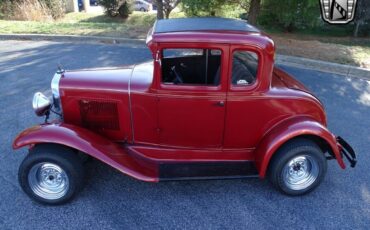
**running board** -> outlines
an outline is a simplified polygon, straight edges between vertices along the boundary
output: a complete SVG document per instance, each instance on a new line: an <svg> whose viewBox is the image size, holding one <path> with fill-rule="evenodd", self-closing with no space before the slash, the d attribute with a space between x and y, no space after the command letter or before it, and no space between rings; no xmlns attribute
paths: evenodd
<svg viewBox="0 0 370 230"><path fill-rule="evenodd" d="M258 172L253 161L229 161L225 162L202 162L180 163L161 163L159 166L159 181L178 180L188 180L223 179L232 179L250 177L258 177Z"/></svg>

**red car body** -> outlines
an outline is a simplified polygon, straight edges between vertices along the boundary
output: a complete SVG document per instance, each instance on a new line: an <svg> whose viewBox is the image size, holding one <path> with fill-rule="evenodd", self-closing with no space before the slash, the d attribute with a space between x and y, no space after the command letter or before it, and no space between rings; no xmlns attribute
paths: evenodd
<svg viewBox="0 0 370 230"><path fill-rule="evenodd" d="M63 119L35 126L24 131L16 138L13 145L13 149L43 143L53 143L63 145L85 153L108 164L126 174L140 180L154 182L171 179L249 176L258 174L261 178L265 177L271 158L284 143L299 137L304 137L313 141L338 162L340 168L346 168L343 159L343 145L327 128L326 117L322 103L302 84L274 65L275 46L270 37L258 31L220 30L199 29L189 30L159 31L154 27L148 34L146 42L153 56L153 61L132 67L92 70L69 71L60 73L59 89ZM212 49L221 50L221 77L219 86L209 85L205 86L166 84L161 83L162 72L161 67L162 50L171 48ZM230 84L232 54L234 50L247 50L257 53L259 62L256 80L253 84L241 87Z"/></svg>

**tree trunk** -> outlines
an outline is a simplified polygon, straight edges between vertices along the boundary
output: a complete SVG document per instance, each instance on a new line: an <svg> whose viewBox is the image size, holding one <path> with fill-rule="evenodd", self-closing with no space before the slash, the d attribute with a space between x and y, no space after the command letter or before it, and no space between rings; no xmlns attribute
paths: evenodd
<svg viewBox="0 0 370 230"><path fill-rule="evenodd" d="M162 2L164 1L165 3L163 5L163 9L164 15L166 19L169 19L170 14L177 6L181 1L181 0L172 1L170 0L162 0Z"/></svg>
<svg viewBox="0 0 370 230"><path fill-rule="evenodd" d="M370 18L370 1L363 0L359 0L358 2L357 9L355 17L355 27L353 32L353 36L356 37L358 37L360 31L360 27L367 22L369 22Z"/></svg>
<svg viewBox="0 0 370 230"><path fill-rule="evenodd" d="M259 14L261 2L261 0L251 0L250 6L248 14L248 22L251 24L256 25L257 21L257 18Z"/></svg>
<svg viewBox="0 0 370 230"><path fill-rule="evenodd" d="M172 10L166 10L165 13L165 18L168 19L169 19L169 18L171 11Z"/></svg>
<svg viewBox="0 0 370 230"><path fill-rule="evenodd" d="M359 37L358 36L359 29L362 23L362 20L359 20L355 22L355 28L353 36L355 37Z"/></svg>
<svg viewBox="0 0 370 230"><path fill-rule="evenodd" d="M157 2L157 19L159 20L164 18L163 7L163 0L156 0Z"/></svg>

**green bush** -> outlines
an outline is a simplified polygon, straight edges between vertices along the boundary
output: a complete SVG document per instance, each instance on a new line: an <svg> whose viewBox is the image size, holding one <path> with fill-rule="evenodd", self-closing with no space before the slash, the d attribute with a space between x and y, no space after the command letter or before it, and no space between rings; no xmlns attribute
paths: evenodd
<svg viewBox="0 0 370 230"><path fill-rule="evenodd" d="M191 17L194 16L219 16L221 11L221 10L226 3L224 0L182 0L182 9L185 13L186 15Z"/></svg>
<svg viewBox="0 0 370 230"><path fill-rule="evenodd" d="M200 17L205 16L214 16L230 18L237 18L246 11L240 6L239 1L234 0L230 1L226 0L182 0L180 6L181 10L185 13L185 15L189 17L200 16Z"/></svg>
<svg viewBox="0 0 370 230"><path fill-rule="evenodd" d="M105 11L106 14L112 17L116 17L119 13L121 17L126 18L133 12L132 2L128 0L99 0L98 3L104 7Z"/></svg>
<svg viewBox="0 0 370 230"><path fill-rule="evenodd" d="M134 12L126 21L126 23L134 27L146 27L150 28L155 23L156 19L156 14L151 14L144 12Z"/></svg>
<svg viewBox="0 0 370 230"><path fill-rule="evenodd" d="M320 8L318 2L315 0L303 0L299 1L285 0L265 0L262 4L262 9L260 15L258 19L259 24L272 26L279 27L285 30L290 32L297 29L304 29L317 27L321 20L320 17Z"/></svg>
<svg viewBox="0 0 370 230"><path fill-rule="evenodd" d="M121 17L124 18L128 18L131 13L132 15L133 10L132 6L130 2L127 1L125 2L119 7L118 11Z"/></svg>
<svg viewBox="0 0 370 230"><path fill-rule="evenodd" d="M117 0L99 0L98 3L100 5L104 7L105 11L106 14L112 17L117 16L118 12L119 5L119 1Z"/></svg>

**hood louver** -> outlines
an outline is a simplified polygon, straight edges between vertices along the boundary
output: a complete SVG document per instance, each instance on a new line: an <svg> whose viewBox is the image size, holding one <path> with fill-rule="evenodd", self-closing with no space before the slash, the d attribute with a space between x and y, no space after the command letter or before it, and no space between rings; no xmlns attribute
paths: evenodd
<svg viewBox="0 0 370 230"><path fill-rule="evenodd" d="M98 100L80 100L79 103L81 119L82 126L89 129L98 131L109 130L119 130L120 125L119 124L119 116L117 102Z"/></svg>

